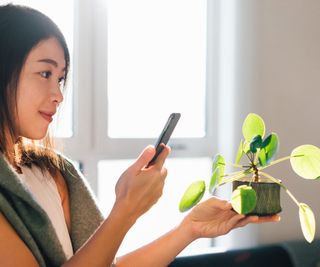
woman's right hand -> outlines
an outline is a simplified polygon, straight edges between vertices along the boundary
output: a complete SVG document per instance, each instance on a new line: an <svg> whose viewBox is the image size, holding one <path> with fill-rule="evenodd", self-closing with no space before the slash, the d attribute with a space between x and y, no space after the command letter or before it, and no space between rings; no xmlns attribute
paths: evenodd
<svg viewBox="0 0 320 267"><path fill-rule="evenodd" d="M127 215L132 216L134 220L135 220L147 211L155 204L162 194L163 189L166 176L167 176L167 171L164 165L165 160L170 152L170 147L165 146L154 164L148 167L146 167L148 163L153 157L155 153L155 148L152 146L147 146L137 159L120 177L115 187L116 197L116 201L115 206L120 206L126 208Z"/></svg>

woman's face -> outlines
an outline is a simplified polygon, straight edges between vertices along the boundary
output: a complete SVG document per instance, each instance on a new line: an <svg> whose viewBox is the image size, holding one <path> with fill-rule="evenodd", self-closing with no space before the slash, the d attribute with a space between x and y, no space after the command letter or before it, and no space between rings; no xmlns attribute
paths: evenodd
<svg viewBox="0 0 320 267"><path fill-rule="evenodd" d="M37 140L44 138L47 133L49 124L51 123L53 115L56 113L58 106L63 100L61 89L65 72L65 61L64 52L58 41L54 38L50 38L42 41L32 49L27 57L19 78L17 93L17 110L16 125L19 136L25 137L30 139Z"/></svg>

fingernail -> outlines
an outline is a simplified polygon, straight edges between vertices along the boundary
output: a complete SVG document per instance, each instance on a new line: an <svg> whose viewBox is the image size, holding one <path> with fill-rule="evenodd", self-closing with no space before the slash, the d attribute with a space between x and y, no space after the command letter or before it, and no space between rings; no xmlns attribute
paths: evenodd
<svg viewBox="0 0 320 267"><path fill-rule="evenodd" d="M277 221L281 221L281 217L279 216L275 216Z"/></svg>

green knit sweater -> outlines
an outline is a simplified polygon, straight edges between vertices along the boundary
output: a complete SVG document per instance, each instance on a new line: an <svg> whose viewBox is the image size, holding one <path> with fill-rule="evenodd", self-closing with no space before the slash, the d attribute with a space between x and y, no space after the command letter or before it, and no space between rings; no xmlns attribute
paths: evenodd
<svg viewBox="0 0 320 267"><path fill-rule="evenodd" d="M61 266L66 260L64 252L49 218L45 212L34 199L30 193L21 182L13 170L8 164L0 152L0 211L6 218L32 252L41 267L52 267ZM76 169L68 159L62 157L64 162L64 167L61 171L68 187L70 203L71 223L71 230L70 235L74 251L75 253L94 232L102 222L103 216L97 207L95 198L82 175Z"/></svg>

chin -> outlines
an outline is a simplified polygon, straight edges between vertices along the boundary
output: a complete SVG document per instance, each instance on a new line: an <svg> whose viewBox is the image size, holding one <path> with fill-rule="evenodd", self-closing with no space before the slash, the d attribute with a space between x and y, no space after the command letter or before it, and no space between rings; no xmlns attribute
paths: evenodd
<svg viewBox="0 0 320 267"><path fill-rule="evenodd" d="M31 140L38 140L36 141L44 139L47 135L48 131L47 130L45 131L39 131L35 133L36 132L31 133L21 134L21 136Z"/></svg>

